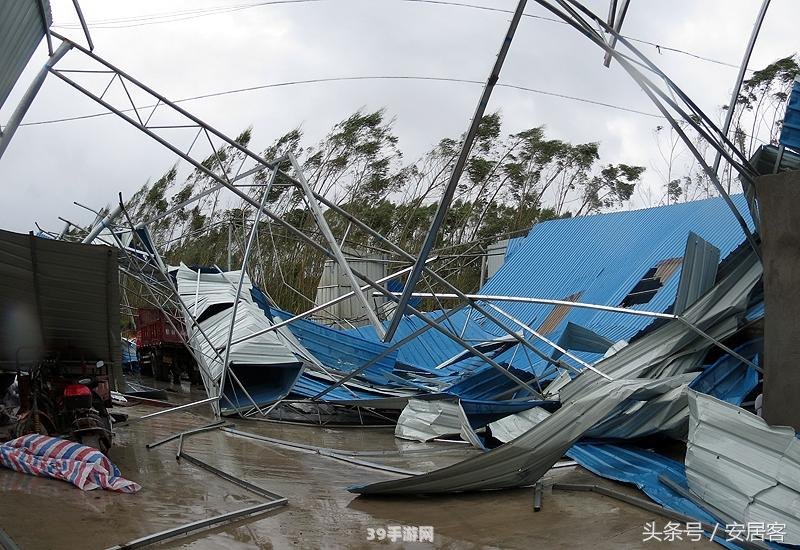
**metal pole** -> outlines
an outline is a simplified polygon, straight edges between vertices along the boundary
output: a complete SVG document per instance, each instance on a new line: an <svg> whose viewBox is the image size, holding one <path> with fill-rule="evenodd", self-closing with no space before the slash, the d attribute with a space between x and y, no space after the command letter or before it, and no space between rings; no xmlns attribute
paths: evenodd
<svg viewBox="0 0 800 550"><path fill-rule="evenodd" d="M63 42L50 57L34 78L30 85L11 116L5 129L0 135L0 157L1 159L7 147L44 82L48 73L53 66L71 49L72 45L68 42Z"/></svg>
<svg viewBox="0 0 800 550"><path fill-rule="evenodd" d="M328 243L337 263L349 281L355 296L360 303L379 337L383 339L385 333L382 325L365 294L361 291L360 286L326 220L318 202L317 202L300 166L293 155L289 152L288 157L294 169L295 175L306 197L306 201L318 227Z"/></svg>
<svg viewBox="0 0 800 550"><path fill-rule="evenodd" d="M493 301L526 303L572 307L655 318L660 319L677 320L702 337L721 349L759 372L764 372L760 367L720 342L684 318L678 315L637 310L579 302L536 298L490 295L465 295L469 298L489 302ZM461 295L453 294L413 293L412 297L448 299L460 299ZM400 294L395 292L388 293L394 295Z"/></svg>
<svg viewBox="0 0 800 550"><path fill-rule="evenodd" d="M156 543L195 531L212 527L235 520L239 518L250 516L258 513L262 513L287 504L286 497L276 500L248 507L244 509L220 515L207 519L197 521L186 525L163 531L150 535L113 547L108 550L130 550L150 546Z"/></svg>
<svg viewBox="0 0 800 550"><path fill-rule="evenodd" d="M231 272L232 266L232 252L233 230L233 225L232 221L229 221L228 228L228 236L227 259L227 270Z"/></svg>
<svg viewBox="0 0 800 550"><path fill-rule="evenodd" d="M218 401L220 397L218 396L214 396L199 401L186 404L145 415L135 419L131 419L131 421L136 421L143 420L176 412L184 411L201 405Z"/></svg>
<svg viewBox="0 0 800 550"><path fill-rule="evenodd" d="M625 17L629 6L629 0L622 0L622 5L617 13L617 0L613 0L610 4L610 8L608 24L613 27L618 32L620 32ZM610 52L606 52L603 63L605 67L609 67L612 59ZM612 36L611 41L609 45L612 50L615 48L617 41L617 36Z"/></svg>
<svg viewBox="0 0 800 550"><path fill-rule="evenodd" d="M764 0L757 16L739 71L727 111L725 120L721 131L723 136L727 136L729 132L736 104L750 59L759 33L771 0ZM721 151L717 151L712 169L717 175L722 157Z"/></svg>
<svg viewBox="0 0 800 550"><path fill-rule="evenodd" d="M110 224L122 213L122 205L120 204L110 212L98 223L93 227L91 229L88 235L83 239L82 243L86 244L90 244L104 229L109 228Z"/></svg>
<svg viewBox="0 0 800 550"><path fill-rule="evenodd" d="M495 295L466 294L465 296L472 300L479 300L487 302L510 302L572 307L641 316L653 318L670 319L677 319L678 316L671 314L637 310L580 302L539 298ZM459 299L463 297L458 294L444 293L422 293L414 292L411 297L428 298L451 299ZM394 295L399 295L399 292L390 292Z"/></svg>
<svg viewBox="0 0 800 550"><path fill-rule="evenodd" d="M229 328L219 388L220 396L224 391L224 385L227 371L229 367L228 363L230 355L230 351L231 343L235 326L236 316L246 271L247 264L254 240L257 233L261 215L264 209L271 186L274 182L278 173L277 167L272 172L269 182L269 185L263 195L257 211L255 215L252 229L243 255L241 271L232 309L230 326ZM258 410L258 406L253 402L255 406Z"/></svg>
<svg viewBox="0 0 800 550"><path fill-rule="evenodd" d="M89 32L87 24L80 6L78 0L72 0L79 19L80 23L85 35L89 49L93 51L94 45Z"/></svg>
<svg viewBox="0 0 800 550"><path fill-rule="evenodd" d="M500 72L527 2L527 0L519 0L505 37L478 104L468 131L462 144L460 152L449 181L440 200L437 210L428 233L423 243L413 269L407 281L393 316L384 336L384 342L392 339L405 312L413 291L423 272L425 261L436 241L441 226L445 219L465 166L479 127L495 85L499 78Z"/></svg>

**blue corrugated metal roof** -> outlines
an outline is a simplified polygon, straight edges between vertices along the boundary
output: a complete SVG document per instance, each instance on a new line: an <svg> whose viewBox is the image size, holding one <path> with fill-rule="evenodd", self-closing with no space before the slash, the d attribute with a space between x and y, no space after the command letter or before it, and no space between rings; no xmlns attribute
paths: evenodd
<svg viewBox="0 0 800 550"><path fill-rule="evenodd" d="M377 341L372 341L305 319L299 319L287 325L292 334L327 368L343 373L351 372L387 350L389 346ZM374 384L385 385L391 384L390 378L396 362L397 354L395 350L376 362L359 375L360 378ZM288 319L293 315L270 306L262 291L254 286L250 294L258 305L270 319L276 316L282 319Z"/></svg>
<svg viewBox="0 0 800 550"><path fill-rule="evenodd" d="M720 249L723 259L744 241L741 229L722 198L703 200L645 209L547 221L535 225L526 237L512 240L506 263L478 293L562 300L579 292L581 302L618 306L647 272L665 260L682 258L689 233L693 232ZM591 330L612 341L628 340L652 322L650 318L573 308L546 336L558 340L569 322ZM461 346L438 332L431 330L399 349L397 361L428 370L462 351ZM490 340L505 333L474 311L465 328L470 309L457 312L443 324L472 343ZM553 310L552 306L505 302L497 305L536 330ZM669 309L675 300L680 274L679 266L647 304L633 305L631 309L663 312ZM520 345L497 356L496 361L541 373L548 365ZM393 341L397 342L423 326L423 322L412 316L405 316ZM376 343L380 341L371 326L345 331ZM732 201L751 225L745 197L735 194ZM586 361L595 361L601 357L599 353L575 352ZM548 355L553 351L549 346L526 337ZM520 329L511 322L503 320L506 325ZM429 313L434 319L441 311ZM436 371L442 375L453 373Z"/></svg>
<svg viewBox="0 0 800 550"><path fill-rule="evenodd" d="M562 300L575 293L581 293L580 302L617 306L648 271L664 260L682 257L689 232L693 232L720 249L723 259L743 241L743 236L732 213L721 198L704 200L646 209L548 221L535 225L518 249L479 293L484 294L537 297ZM573 308L548 336L557 341L569 321L592 330L611 340L629 339L652 322L648 318ZM552 306L517 303L502 303L501 308L537 329L552 311ZM658 312L667 311L674 301L680 276L679 267L649 302L630 308ZM744 195L734 195L733 201L751 225ZM486 321L482 326L488 331L500 334L501 330ZM519 353L513 365L525 368ZM596 360L600 355L581 353L586 359Z"/></svg>
<svg viewBox="0 0 800 550"><path fill-rule="evenodd" d="M795 79L787 105L780 138L780 143L785 146L800 150L800 80Z"/></svg>
<svg viewBox="0 0 800 550"><path fill-rule="evenodd" d="M741 405L745 398L758 386L759 376L756 370L730 355L726 354L712 364L706 367L703 372L690 383L690 388L717 398L732 404ZM759 353L763 348L763 339L759 338L735 348L737 353L759 365Z"/></svg>

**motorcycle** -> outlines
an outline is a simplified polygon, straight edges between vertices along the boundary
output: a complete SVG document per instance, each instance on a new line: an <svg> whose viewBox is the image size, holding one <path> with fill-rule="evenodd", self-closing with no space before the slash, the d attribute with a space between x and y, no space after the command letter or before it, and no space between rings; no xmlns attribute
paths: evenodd
<svg viewBox="0 0 800 550"><path fill-rule="evenodd" d="M18 370L17 379L19 388L20 406L14 432L16 437L30 433L40 433L46 435L63 435L108 454L113 442L113 421L108 409L111 405L111 399L107 369L102 361L93 365L82 362L76 363L50 359L36 362L26 371Z"/></svg>

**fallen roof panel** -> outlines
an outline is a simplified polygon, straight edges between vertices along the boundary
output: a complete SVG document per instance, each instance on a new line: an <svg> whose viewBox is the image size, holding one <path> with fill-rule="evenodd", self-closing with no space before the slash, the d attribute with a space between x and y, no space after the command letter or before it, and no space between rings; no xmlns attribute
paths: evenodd
<svg viewBox="0 0 800 550"><path fill-rule="evenodd" d="M779 525L784 526L785 534L784 542L788 544L800 544L800 441L792 428L768 425L763 419L739 407L689 389L691 416L686 461L686 472L690 491L705 502L739 522Z"/></svg>

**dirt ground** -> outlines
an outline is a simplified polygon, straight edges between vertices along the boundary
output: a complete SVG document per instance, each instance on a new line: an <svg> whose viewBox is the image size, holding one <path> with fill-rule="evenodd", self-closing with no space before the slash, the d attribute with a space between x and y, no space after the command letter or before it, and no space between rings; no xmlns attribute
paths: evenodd
<svg viewBox="0 0 800 550"><path fill-rule="evenodd" d="M716 547L708 541L674 543L642 542L645 522L654 521L662 529L668 520L608 497L590 493L552 492L552 480L567 483L601 483L642 496L637 490L598 478L580 467L555 470L547 476L542 512L533 512L533 490L527 489L423 498L359 498L345 490L350 485L393 478L396 474L339 461L328 457L216 431L185 438L184 451L214 466L289 499L287 506L220 527L163 543L164 547L201 549L288 548L593 548ZM0 527L23 549L99 549L112 547L146 535L262 502L257 496L185 461L176 461L177 439L148 451L144 444L211 421L210 411L201 408L193 412L176 413L119 427L111 457L125 476L144 487L135 496L102 491L83 492L66 483L24 475L0 468ZM398 451L368 461L424 472L451 464L478 452L456 443L421 444L394 439L392 428L324 428L235 419L236 429L291 441L347 450L387 450ZM434 544L368 540L369 529L386 529L390 526L433 526ZM160 409L147 404L123 409L134 418Z"/></svg>

